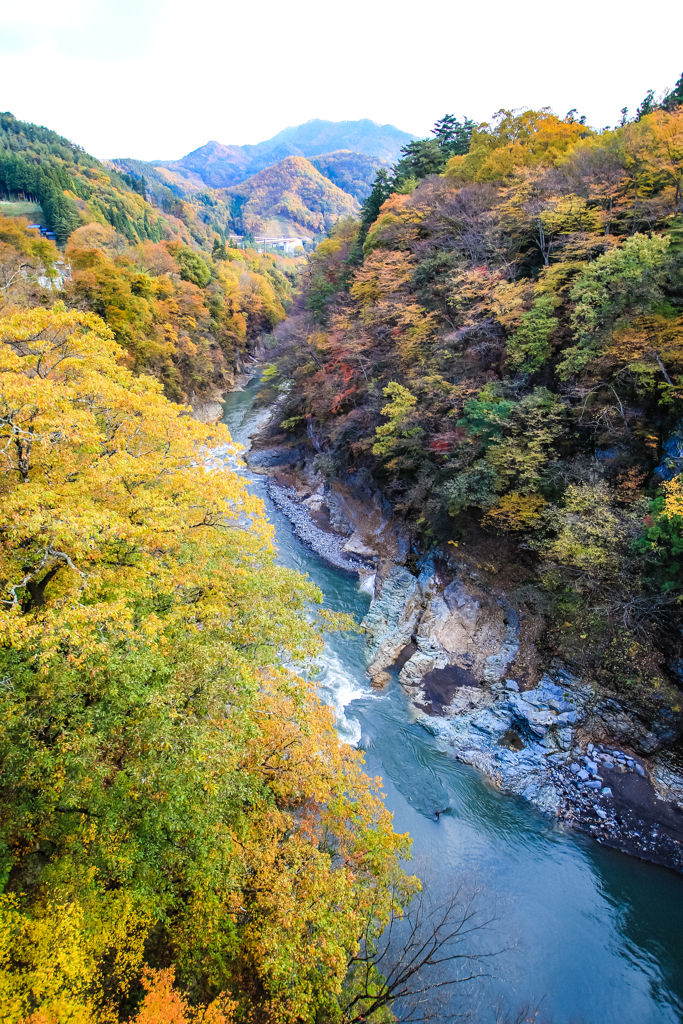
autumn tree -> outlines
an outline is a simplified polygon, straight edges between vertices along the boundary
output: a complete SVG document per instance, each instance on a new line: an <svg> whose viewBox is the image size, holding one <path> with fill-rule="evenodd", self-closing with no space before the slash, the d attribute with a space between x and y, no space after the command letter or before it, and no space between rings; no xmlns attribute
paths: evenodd
<svg viewBox="0 0 683 1024"><path fill-rule="evenodd" d="M171 1021L226 1021L231 1013L293 1022L337 1013L343 980L367 924L379 931L416 888L398 866L409 850L407 837L395 835L374 781L363 776L361 754L338 742L331 713L292 666L308 662L320 649L320 626L336 622L315 609L321 595L306 579L278 565L262 504L229 466L237 454L225 427L205 428L164 398L159 382L126 369L124 352L99 316L56 306L12 313L0 320L3 527L0 536L2 650L0 773L3 895L0 899L0 1013L9 1024L25 1022L35 1008L56 1021L117 1021L142 981L146 990L137 1019L147 1021L161 1006ZM160 961L174 966L177 994L168 973L144 973Z"/></svg>

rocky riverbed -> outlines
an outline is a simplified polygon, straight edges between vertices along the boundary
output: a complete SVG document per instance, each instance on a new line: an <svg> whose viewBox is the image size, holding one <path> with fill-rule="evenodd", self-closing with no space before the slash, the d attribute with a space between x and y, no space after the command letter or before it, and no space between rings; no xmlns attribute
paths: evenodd
<svg viewBox="0 0 683 1024"><path fill-rule="evenodd" d="M479 769L502 791L526 798L543 812L620 850L683 871L683 777L667 762L666 745L676 738L676 727L666 713L647 722L611 692L577 678L560 665L555 665L533 686L514 678L514 667L519 651L519 617L503 596L485 592L462 573L449 580L440 577L431 558L423 558L418 576L398 565L388 573L364 621L368 637L369 674L377 687L390 680L389 667L399 670L398 679L411 701L416 719L454 757Z"/></svg>
<svg viewBox="0 0 683 1024"><path fill-rule="evenodd" d="M317 554L336 567L359 576L365 576L371 574L371 564L354 556L348 549L348 538L328 529L321 528L314 522L310 508L301 501L296 491L292 488L280 486L271 480L267 485L269 495L275 504L292 522L295 534Z"/></svg>
<svg viewBox="0 0 683 1024"><path fill-rule="evenodd" d="M520 615L503 594L482 586L477 574L449 559L449 569L435 568L434 558L424 556L411 571L405 564L410 547L400 528L372 491L358 497L349 487L326 485L305 451L270 441L249 453L250 468L269 476L269 495L292 522L297 536L332 565L361 577L374 598L363 624L367 634L368 674L375 688L384 687L396 673L418 722L454 757L477 768L504 792L524 797L546 814L617 849L683 872L683 773L671 758L670 749L680 737L683 723L664 713L644 718L641 711L595 684L577 678L555 662L538 679L518 670L523 661Z"/></svg>

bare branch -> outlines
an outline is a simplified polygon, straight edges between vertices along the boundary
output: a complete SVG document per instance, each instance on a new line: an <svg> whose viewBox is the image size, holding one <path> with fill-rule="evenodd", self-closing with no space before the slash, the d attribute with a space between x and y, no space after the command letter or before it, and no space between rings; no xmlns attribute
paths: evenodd
<svg viewBox="0 0 683 1024"><path fill-rule="evenodd" d="M348 1002L343 1007L344 1024L355 1024L369 1020L383 1008L391 1007L393 1014L397 1012L396 1002L401 1002L403 1013L396 1018L404 1024L437 1015L434 1011L418 1010L428 995L433 1002L433 992L485 976L483 965L502 951L477 952L462 945L463 939L489 926L491 919L481 920L476 905L477 891L465 900L459 889L448 901L433 907L423 891L416 897L404 916L394 913L379 939L375 942L371 924L366 928L359 951L349 962L350 989Z"/></svg>

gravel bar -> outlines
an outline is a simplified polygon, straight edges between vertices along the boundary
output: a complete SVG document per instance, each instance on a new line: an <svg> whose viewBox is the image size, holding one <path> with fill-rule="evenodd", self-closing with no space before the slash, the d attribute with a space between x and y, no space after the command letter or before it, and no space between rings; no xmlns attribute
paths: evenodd
<svg viewBox="0 0 683 1024"><path fill-rule="evenodd" d="M365 576L372 567L367 563L357 558L352 558L342 550L348 538L322 529L315 524L307 507L303 505L295 490L280 486L269 480L267 487L268 494L274 503L287 517L292 522L296 536L320 557L332 565L357 577Z"/></svg>

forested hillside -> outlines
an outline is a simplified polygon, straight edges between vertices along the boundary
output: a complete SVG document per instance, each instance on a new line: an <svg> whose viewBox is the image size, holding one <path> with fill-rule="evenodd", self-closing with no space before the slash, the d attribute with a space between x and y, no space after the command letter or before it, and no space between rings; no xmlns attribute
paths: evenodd
<svg viewBox="0 0 683 1024"><path fill-rule="evenodd" d="M436 544L452 558L468 558L473 570L499 578L535 628L540 664L559 656L575 670L648 700L659 699L670 681L680 682L680 603L683 598L683 492L678 475L683 459L683 80L658 103L650 93L633 120L624 111L618 128L594 131L573 111L561 118L547 110L499 111L488 125L442 118L431 140L410 143L391 175L381 170L359 221L337 224L311 257L308 315L282 352L271 384L281 381L285 392L283 415L290 430L313 433L321 450L319 466L358 490L375 485L410 527L418 551Z"/></svg>
<svg viewBox="0 0 683 1024"><path fill-rule="evenodd" d="M348 151L339 151L307 160L302 157L288 157L228 188L210 186L197 176L186 177L178 172L162 166L154 167L139 161L123 161L112 163L112 167L144 180L148 193L163 210L197 226L205 224L225 237L232 233L277 236L300 235L322 237L327 229L341 216L359 214L359 205L371 192L377 170L383 166L378 160Z"/></svg>
<svg viewBox="0 0 683 1024"><path fill-rule="evenodd" d="M167 190L158 207L147 201L144 178L135 178L113 171L52 131L18 121L7 113L2 115L3 149L0 158L0 183L8 200L36 200L39 221L53 230L63 251L28 227L26 218L0 218L0 301L8 310L18 306L49 306L59 299L76 308L94 311L106 320L134 370L152 373L163 383L166 395L176 401L212 396L229 387L254 341L283 319L291 303L292 288L298 279L295 260L226 246L227 206L208 194L201 194L194 204L179 199ZM2 210L13 211L11 201Z"/></svg>
<svg viewBox="0 0 683 1024"><path fill-rule="evenodd" d="M322 234L342 217L358 213L358 202L322 176L310 162L302 157L289 157L227 191L234 210L235 221L239 229L250 233L280 236L315 235Z"/></svg>
<svg viewBox="0 0 683 1024"><path fill-rule="evenodd" d="M151 240L157 242L164 238L164 231L153 210L145 203L141 182L105 170L104 166L68 140L45 128L19 121L8 112L0 115L0 188L8 200L18 196L34 199L42 208L46 226L55 233L59 244L64 245L73 230L82 223L97 222L111 225L130 240Z"/></svg>
<svg viewBox="0 0 683 1024"><path fill-rule="evenodd" d="M362 202L367 198L372 190L377 170L383 165L381 161L375 158L347 150L340 150L310 158L310 163L323 175L328 178L340 189Z"/></svg>

